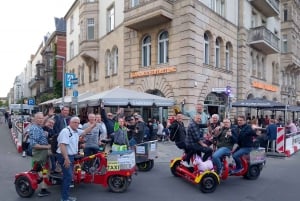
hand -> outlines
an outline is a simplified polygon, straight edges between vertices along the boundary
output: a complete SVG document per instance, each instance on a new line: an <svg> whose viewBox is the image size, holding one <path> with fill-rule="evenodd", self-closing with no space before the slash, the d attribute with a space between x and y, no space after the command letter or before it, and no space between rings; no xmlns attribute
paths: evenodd
<svg viewBox="0 0 300 201"><path fill-rule="evenodd" d="M64 160L64 164L63 164L65 168L69 168L71 163L69 159L70 158L68 158Z"/></svg>

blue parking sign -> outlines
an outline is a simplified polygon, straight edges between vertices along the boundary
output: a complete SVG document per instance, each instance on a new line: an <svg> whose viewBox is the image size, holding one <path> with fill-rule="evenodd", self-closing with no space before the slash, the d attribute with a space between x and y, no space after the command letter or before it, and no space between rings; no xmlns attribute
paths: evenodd
<svg viewBox="0 0 300 201"><path fill-rule="evenodd" d="M75 74L73 73L65 73L65 87L68 88L72 88L73 82L72 84L72 80L75 78Z"/></svg>
<svg viewBox="0 0 300 201"><path fill-rule="evenodd" d="M30 105L35 105L35 99L33 98L29 98L27 104Z"/></svg>

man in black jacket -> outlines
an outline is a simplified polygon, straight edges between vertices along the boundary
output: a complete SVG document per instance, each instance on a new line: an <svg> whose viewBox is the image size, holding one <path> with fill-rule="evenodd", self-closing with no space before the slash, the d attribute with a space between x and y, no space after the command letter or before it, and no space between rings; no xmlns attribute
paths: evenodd
<svg viewBox="0 0 300 201"><path fill-rule="evenodd" d="M234 152L232 156L235 161L236 165L236 169L231 173L238 173L242 171L243 169L240 157L251 152L253 145L253 136L256 136L256 133L249 124L246 123L246 119L245 116L238 116L238 120L237 118L238 123L237 132L237 136L238 150L235 152Z"/></svg>

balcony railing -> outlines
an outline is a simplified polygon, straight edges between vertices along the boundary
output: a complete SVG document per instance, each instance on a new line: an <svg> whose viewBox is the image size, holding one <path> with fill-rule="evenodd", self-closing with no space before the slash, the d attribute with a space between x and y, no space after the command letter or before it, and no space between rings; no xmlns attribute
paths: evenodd
<svg viewBox="0 0 300 201"><path fill-rule="evenodd" d="M248 41L251 46L256 49L266 54L272 54L277 53L280 51L279 46L279 38L264 26L262 26L260 27L252 28L250 29Z"/></svg>
<svg viewBox="0 0 300 201"><path fill-rule="evenodd" d="M141 0L137 6L133 7L129 7L125 8L125 16L124 23L125 21L125 26L136 30L141 30L147 28L156 26L160 24L168 22L173 19L173 2L175 1L165 0Z"/></svg>
<svg viewBox="0 0 300 201"><path fill-rule="evenodd" d="M279 15L279 0L249 0L249 1L253 7L254 7L262 13L267 17L270 17Z"/></svg>

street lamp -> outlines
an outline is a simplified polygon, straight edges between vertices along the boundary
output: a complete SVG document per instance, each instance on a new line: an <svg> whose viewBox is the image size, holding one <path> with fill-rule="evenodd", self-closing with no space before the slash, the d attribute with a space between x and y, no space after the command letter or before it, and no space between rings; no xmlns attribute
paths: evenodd
<svg viewBox="0 0 300 201"><path fill-rule="evenodd" d="M54 57L58 60L59 59L61 59L63 63L62 68L62 106L64 106L64 102L65 90L65 57L63 56L57 55Z"/></svg>

